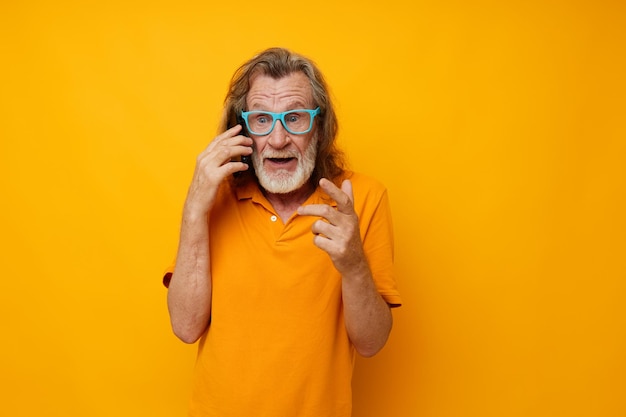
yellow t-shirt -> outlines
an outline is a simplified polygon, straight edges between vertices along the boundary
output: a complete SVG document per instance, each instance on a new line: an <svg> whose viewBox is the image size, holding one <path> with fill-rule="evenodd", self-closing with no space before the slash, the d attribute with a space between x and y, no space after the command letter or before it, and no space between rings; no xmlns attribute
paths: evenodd
<svg viewBox="0 0 626 417"><path fill-rule="evenodd" d="M314 245L311 227L316 218L294 214L285 225L254 183L235 190L226 181L221 188L210 218L210 245L212 288L211 324L200 342L194 376L190 416L215 417L349 417L352 405L351 382L355 351L348 338L342 311L341 278L326 253ZM378 291L390 305L401 305L393 276L393 234L389 204L385 188L375 181L360 174L352 174L355 209L359 217L361 236ZM304 204L336 204L318 189Z"/></svg>

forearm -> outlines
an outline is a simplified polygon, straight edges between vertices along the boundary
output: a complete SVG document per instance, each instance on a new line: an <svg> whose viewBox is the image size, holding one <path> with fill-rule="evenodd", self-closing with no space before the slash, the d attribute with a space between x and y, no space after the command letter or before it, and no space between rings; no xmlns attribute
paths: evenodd
<svg viewBox="0 0 626 417"><path fill-rule="evenodd" d="M376 354L385 345L392 327L392 315L389 306L377 291L369 267L365 266L358 271L342 277L342 293L344 308L344 316L349 337L359 354L366 357L370 357Z"/></svg>
<svg viewBox="0 0 626 417"><path fill-rule="evenodd" d="M211 307L211 287L208 222L206 216L192 216L184 215L182 221L179 246L176 264L168 292L168 308L173 331L182 340L187 343L194 343L204 332L209 323Z"/></svg>
<svg viewBox="0 0 626 417"><path fill-rule="evenodd" d="M216 137L197 158L196 167L188 192L184 207L176 265L170 284L168 295L168 307L173 330L180 339L188 343L193 343L205 332L210 320L211 308L211 287L208 215L211 211L217 197L219 188L225 179L236 172L248 169L248 164L233 161L235 157L252 154L252 139L239 134L242 126L236 125Z"/></svg>

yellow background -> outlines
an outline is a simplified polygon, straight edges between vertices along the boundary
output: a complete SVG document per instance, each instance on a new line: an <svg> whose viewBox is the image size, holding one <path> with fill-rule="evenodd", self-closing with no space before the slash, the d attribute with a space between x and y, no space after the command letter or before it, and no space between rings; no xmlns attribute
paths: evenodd
<svg viewBox="0 0 626 417"><path fill-rule="evenodd" d="M170 332L160 275L175 254L179 215L196 156L214 136L226 86L234 69L252 54L270 46L286 46L314 58L326 74L336 100L341 123L340 142L349 152L352 167L377 177L389 187L396 227L398 280L405 305L395 312L395 329L385 350L373 359L358 361L355 373L355 417L408 416L626 416L626 250L625 3L618 1L329 1L297 2L123 1L4 1L0 7L0 102L1 284L0 414L10 416L185 416L195 348L178 342Z"/></svg>

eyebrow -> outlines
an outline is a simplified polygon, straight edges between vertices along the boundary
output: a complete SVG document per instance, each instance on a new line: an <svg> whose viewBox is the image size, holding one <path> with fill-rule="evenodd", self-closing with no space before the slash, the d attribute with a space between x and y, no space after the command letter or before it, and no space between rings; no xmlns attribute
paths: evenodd
<svg viewBox="0 0 626 417"><path fill-rule="evenodd" d="M285 114L298 111L298 110L303 111L312 111L315 109L310 109L299 107L297 108L287 109L287 110L276 112L268 110L260 109L253 109L246 111L244 110L243 112L251 113L272 114L276 115L281 114Z"/></svg>
<svg viewBox="0 0 626 417"><path fill-rule="evenodd" d="M299 100L294 100L290 102L289 101L285 111L288 111L298 109L308 109L309 105L308 107L303 101ZM258 105L257 104L253 104L249 109L251 111L269 111L262 108Z"/></svg>

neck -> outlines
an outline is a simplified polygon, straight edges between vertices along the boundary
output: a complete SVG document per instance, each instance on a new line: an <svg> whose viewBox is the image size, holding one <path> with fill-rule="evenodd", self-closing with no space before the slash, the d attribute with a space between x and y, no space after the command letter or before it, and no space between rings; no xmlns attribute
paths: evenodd
<svg viewBox="0 0 626 417"><path fill-rule="evenodd" d="M264 194L285 224L290 217L291 217L298 207L302 205L314 191L314 187L307 183L301 188L288 193L278 194L270 193L264 190L263 191Z"/></svg>

